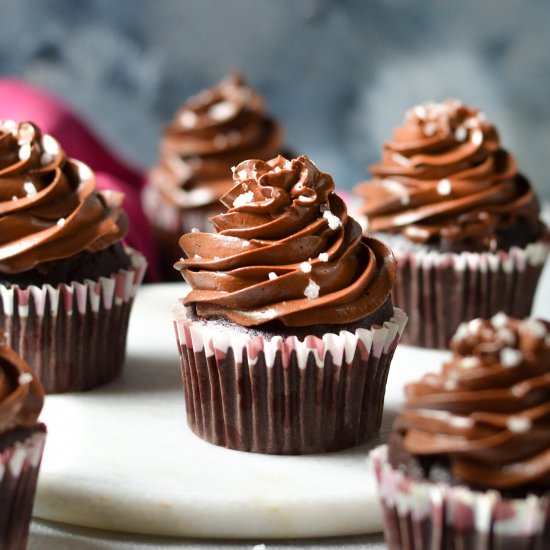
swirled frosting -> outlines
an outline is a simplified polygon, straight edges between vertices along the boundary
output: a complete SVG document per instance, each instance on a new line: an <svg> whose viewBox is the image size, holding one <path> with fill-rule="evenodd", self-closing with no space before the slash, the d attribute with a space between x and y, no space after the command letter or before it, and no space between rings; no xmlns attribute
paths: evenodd
<svg viewBox="0 0 550 550"><path fill-rule="evenodd" d="M264 113L264 103L260 96L244 83L240 76L232 75L214 87L193 97L178 110L172 123L168 125L161 143L159 164L150 173L150 185L164 201L180 208L191 208L216 203L233 184L229 170L244 158L270 159L281 152L283 136L280 126Z"/></svg>
<svg viewBox="0 0 550 550"><path fill-rule="evenodd" d="M378 309L389 298L395 279L395 261L390 250L378 240L364 236L358 223L348 216L344 202L334 191L334 182L328 174L320 172L305 155L291 161L279 156L269 161L248 160L239 164L234 171L235 185L221 199L228 211L210 219L218 233L189 232L181 237L180 244L185 256L175 266L193 288L183 302L187 305L194 304L198 315L205 318L222 317L243 326L255 326L277 320L288 326L308 326L320 324L343 324L363 319Z"/></svg>
<svg viewBox="0 0 550 550"><path fill-rule="evenodd" d="M43 405L44 393L42 386L28 365L14 350L7 346L1 336L0 341L0 434L15 428L29 428L36 424L38 417Z"/></svg>
<svg viewBox="0 0 550 550"><path fill-rule="evenodd" d="M121 193L96 191L95 177L90 169L79 161L67 159L58 142L49 135L42 135L38 127L30 122L16 123L12 121L0 121L0 272L8 274L28 271L40 264L69 257L83 251L96 252L122 239L127 231L128 220L121 208L123 197Z"/></svg>
<svg viewBox="0 0 550 550"><path fill-rule="evenodd" d="M378 232L401 233L409 240L418 243L432 243L446 250L485 250L508 249L513 243L522 246L537 239L544 230L539 218L539 206L533 190L528 181L518 172L514 158L501 147L498 134L494 126L486 122L483 113L450 98L442 103L428 103L417 106L407 113L404 124L396 129L392 140L385 143L381 163L369 167L374 180L357 185L354 191L365 199L361 211L367 218L369 231Z"/></svg>
<svg viewBox="0 0 550 550"><path fill-rule="evenodd" d="M490 320L475 320L461 326L451 342L454 357L443 366L442 373L426 375L421 380L406 387L407 400L404 411L396 420L395 429L404 434L405 451L417 456L442 456L448 458L451 470L455 477L472 485L505 490L531 486L550 489L550 323L529 319L521 321L499 313Z"/></svg>

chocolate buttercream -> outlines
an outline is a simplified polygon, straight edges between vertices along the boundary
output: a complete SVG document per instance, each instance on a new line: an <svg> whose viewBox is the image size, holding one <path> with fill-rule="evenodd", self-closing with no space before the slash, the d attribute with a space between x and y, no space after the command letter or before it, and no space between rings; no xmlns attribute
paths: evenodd
<svg viewBox="0 0 550 550"><path fill-rule="evenodd" d="M357 185L354 191L365 199L361 211L367 218L369 231L378 232L401 233L412 242L435 244L445 250L456 251L465 249L478 251L507 249L512 245L523 246L538 239L545 231L539 216L540 208L534 192L528 181L518 172L514 158L502 148L496 128L486 121L483 113L450 98L442 103L428 103L417 106L408 112L403 126L397 128L392 139L384 144L382 162L369 168L374 180Z"/></svg>
<svg viewBox="0 0 550 550"><path fill-rule="evenodd" d="M30 428L36 425L38 417L43 405L44 393L42 386L26 362L12 349L6 345L3 336L0 339L0 434L16 428Z"/></svg>
<svg viewBox="0 0 550 550"><path fill-rule="evenodd" d="M343 200L334 193L334 183L330 175L320 172L305 155L291 161L279 156L269 161L249 160L240 163L234 170L235 185L220 199L229 211L211 218L217 234L191 232L182 236L179 242L185 257L175 265L193 289L184 300L185 305L195 305L198 315L205 318L220 317L244 326L255 326L277 320L288 326L308 326L322 324L344 324L364 319L383 305L390 296L395 280L396 263L389 248L376 239L363 235L359 224L349 216Z"/></svg>
<svg viewBox="0 0 550 550"><path fill-rule="evenodd" d="M123 195L115 192L96 192L95 176L87 166L79 161L67 159L58 142L49 135L43 135L37 126L29 122L0 121L0 272L9 274L28 271L40 264L69 257L84 251L97 252L122 239L127 232L128 220L121 208Z"/></svg>
<svg viewBox="0 0 550 550"><path fill-rule="evenodd" d="M541 489L550 489L550 323L529 319L521 321L499 313L490 320L475 320L460 326L451 343L453 358L444 365L441 373L425 375L419 382L407 385L406 390L407 399L404 411L396 420L394 428L404 435L404 448L413 455L423 457L443 457L447 459L452 473L456 478L471 485L504 490L510 490L535 486Z"/></svg>
<svg viewBox="0 0 550 550"><path fill-rule="evenodd" d="M228 170L244 158L270 159L281 152L283 137L280 126L264 112L264 103L260 96L244 83L240 76L232 75L214 87L193 97L178 110L172 123L168 125L161 143L159 164L150 173L150 184L166 203L174 205L181 209L197 207L217 203L220 198L233 184Z"/></svg>

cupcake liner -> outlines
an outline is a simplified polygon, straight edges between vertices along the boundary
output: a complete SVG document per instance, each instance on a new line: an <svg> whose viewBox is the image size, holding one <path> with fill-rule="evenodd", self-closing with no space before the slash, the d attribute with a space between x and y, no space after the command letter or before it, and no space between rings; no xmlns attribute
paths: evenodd
<svg viewBox="0 0 550 550"><path fill-rule="evenodd" d="M513 246L509 252L500 251L493 253L440 253L436 251L404 251L398 247L392 248L398 263L398 277L393 297L394 303L410 315L410 322L403 336L402 343L427 347L446 349L459 324L475 318L488 318L500 311L518 318L524 318L530 314L537 283L550 249L550 244L543 242L529 244L524 250Z"/></svg>
<svg viewBox="0 0 550 550"><path fill-rule="evenodd" d="M334 451L362 443L379 430L389 366L408 317L400 310L395 308L392 319L382 326L325 334L322 338L312 335L303 338L274 336L271 340L234 331L216 324L209 325L187 319L183 305L179 304L172 309L181 364L188 424L194 433L208 442L233 449L272 454L301 454Z"/></svg>
<svg viewBox="0 0 550 550"><path fill-rule="evenodd" d="M83 283L73 281L68 284L33 286L22 289L15 285L8 287L0 284L0 325L6 331L8 344L12 347L30 364L42 383L47 393L87 390L112 380L120 371L124 362L128 321L134 297L146 271L146 259L138 252L128 249L133 265L127 270L122 270L107 277L100 277L97 281L87 280Z"/></svg>
<svg viewBox="0 0 550 550"><path fill-rule="evenodd" d="M370 454L373 463L381 501L385 536L389 550L399 549L410 550L446 550L450 548L497 550L512 549L517 550L550 548L550 497L531 494L522 499L505 497L496 491L476 491L462 485L456 486L411 478L391 466L387 460L387 445L374 449Z"/></svg>
<svg viewBox="0 0 550 550"><path fill-rule="evenodd" d="M45 443L46 435L44 426L39 426L34 433L0 451L0 548L12 550L25 550L40 464Z"/></svg>

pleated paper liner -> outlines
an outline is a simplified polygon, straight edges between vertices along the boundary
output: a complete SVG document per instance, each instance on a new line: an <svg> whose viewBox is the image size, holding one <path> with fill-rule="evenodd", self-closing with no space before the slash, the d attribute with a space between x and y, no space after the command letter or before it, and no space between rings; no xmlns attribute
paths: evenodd
<svg viewBox="0 0 550 550"><path fill-rule="evenodd" d="M128 249L132 263L131 267L95 281L87 279L84 283L72 282L68 284L33 286L22 289L15 285L8 287L0 284L0 326L7 332L8 342L31 366L40 379L47 393L56 393L87 390L112 380L121 370L125 357L126 339L129 317L134 297L142 281L146 268L145 258L138 252Z"/></svg>
<svg viewBox="0 0 550 550"><path fill-rule="evenodd" d="M182 305L178 303L173 310L182 371L188 424L195 434L213 444L239 450L272 454L302 454L335 451L363 443L379 430L389 366L408 317L400 309L394 309L392 320L370 329L358 329L353 333L343 330L337 334L329 333L320 338L311 334L301 341L294 337L274 337L270 340L232 331L215 324L209 325L189 320Z"/></svg>
<svg viewBox="0 0 550 550"><path fill-rule="evenodd" d="M31 433L19 435L16 440L0 451L0 547L4 550L24 550L26 547L39 469L46 437L45 426L39 425ZM5 436L10 436L9 432L0 436L0 444Z"/></svg>
<svg viewBox="0 0 550 550"><path fill-rule="evenodd" d="M524 250L513 246L509 252L459 253L440 253L436 251L404 251L396 247L392 249L398 262L398 276L393 298L394 303L409 314L410 321L403 335L402 343L433 348L446 349L459 324L475 318L489 318L500 311L518 318L524 318L530 314L537 283L550 249L550 243L539 242L528 245Z"/></svg>
<svg viewBox="0 0 550 550"><path fill-rule="evenodd" d="M370 453L379 490L386 543L389 550L441 550L454 549L513 550L550 548L550 497L531 494L524 498L506 498L497 491L476 491L464 486L452 486L446 483L412 479L399 470L393 468L387 460L387 446L380 446Z"/></svg>

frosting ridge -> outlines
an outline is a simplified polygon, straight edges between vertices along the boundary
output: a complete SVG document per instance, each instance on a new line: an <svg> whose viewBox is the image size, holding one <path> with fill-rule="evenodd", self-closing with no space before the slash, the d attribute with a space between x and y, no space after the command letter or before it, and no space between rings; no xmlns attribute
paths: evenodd
<svg viewBox="0 0 550 550"><path fill-rule="evenodd" d="M307 326L319 324L344 324L363 319L378 309L389 298L395 279L395 261L388 247L376 239L364 236L358 223L349 216L343 200L334 193L334 182L328 174L320 172L305 155L291 161L279 156L269 161L248 160L238 164L233 173L235 184L221 199L228 211L210 219L217 233L190 232L181 236L180 245L185 255L175 266L193 288L184 300L185 305L194 304L200 317L224 317L242 326L254 326L277 320L288 326Z"/></svg>
<svg viewBox="0 0 550 550"><path fill-rule="evenodd" d="M416 456L443 456L449 460L450 468L455 477L470 484L504 490L534 485L550 489L550 343L550 323L531 319L521 321L499 313L490 320L476 320L462 324L451 342L453 356L440 373L426 375L420 381L407 385L405 392L407 399L404 410L396 420L394 429L404 435L403 443L406 450Z"/></svg>

